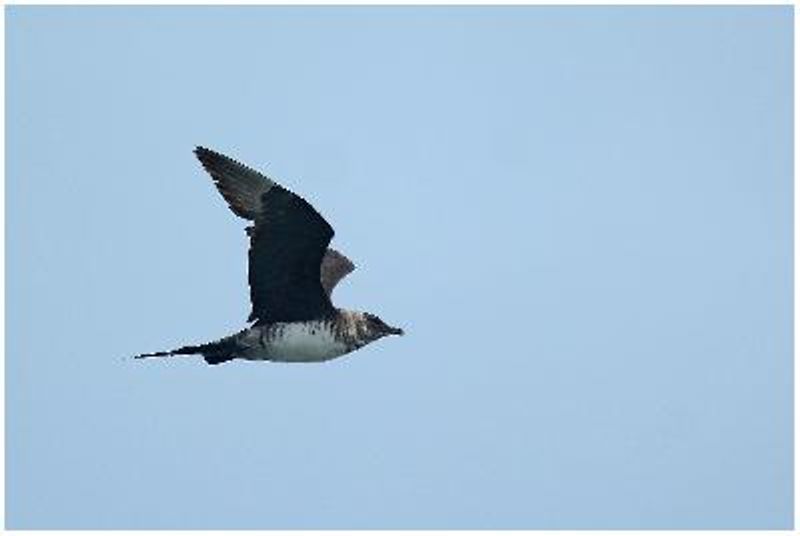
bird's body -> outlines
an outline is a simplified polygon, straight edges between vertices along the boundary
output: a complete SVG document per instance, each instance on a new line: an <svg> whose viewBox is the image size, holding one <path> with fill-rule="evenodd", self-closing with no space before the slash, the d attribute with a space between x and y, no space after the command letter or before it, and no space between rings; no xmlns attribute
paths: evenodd
<svg viewBox="0 0 800 536"><path fill-rule="evenodd" d="M219 153L198 147L195 153L234 213L255 223L246 229L251 243L249 254L249 281L253 308L249 319L255 323L235 334L214 342L136 356L140 358L162 356L201 354L209 364L218 364L238 358L257 361L310 362L326 361L344 355L389 334L403 335L402 329L389 327L375 315L334 308L329 297L337 283L356 267L341 253L327 247L334 233L332 228L305 200L283 188L267 177Z"/></svg>
<svg viewBox="0 0 800 536"><path fill-rule="evenodd" d="M242 334L242 344L249 349L242 354L245 359L293 362L311 362L326 361L345 354L351 351L346 342L337 338L337 329L333 320L319 320L315 321L284 323L275 323L264 326L258 326L245 330Z"/></svg>

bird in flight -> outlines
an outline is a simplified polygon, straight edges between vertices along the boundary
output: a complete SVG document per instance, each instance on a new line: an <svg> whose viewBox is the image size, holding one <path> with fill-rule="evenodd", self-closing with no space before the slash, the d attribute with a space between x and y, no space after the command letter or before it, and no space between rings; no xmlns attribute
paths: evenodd
<svg viewBox="0 0 800 536"><path fill-rule="evenodd" d="M346 354L388 335L403 335L402 329L389 326L374 314L339 309L333 306L330 297L335 285L356 268L347 257L328 246L335 233L330 225L307 201L258 172L224 155L198 146L194 152L204 168L209 173L222 196L236 215L253 223L245 229L250 241L248 276L252 308L248 321L254 323L237 333L213 342L182 347L175 350L141 354L135 358L199 354L210 364L219 364L235 359L290 362L322 362Z"/></svg>

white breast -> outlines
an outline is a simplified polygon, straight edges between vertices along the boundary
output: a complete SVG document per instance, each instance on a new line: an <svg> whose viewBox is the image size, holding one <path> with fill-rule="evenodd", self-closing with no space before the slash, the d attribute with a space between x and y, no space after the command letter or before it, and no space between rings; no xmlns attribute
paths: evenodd
<svg viewBox="0 0 800 536"><path fill-rule="evenodd" d="M337 357L347 352L347 348L345 344L335 339L331 330L322 323L312 322L310 323L288 323L276 324L269 327L270 332L266 337L268 341L265 350L267 359L274 361L301 362L323 361Z"/></svg>

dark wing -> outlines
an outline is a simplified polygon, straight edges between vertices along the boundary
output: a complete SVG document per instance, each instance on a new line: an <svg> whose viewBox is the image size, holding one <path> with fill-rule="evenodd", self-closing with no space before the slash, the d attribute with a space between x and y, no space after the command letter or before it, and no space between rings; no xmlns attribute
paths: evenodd
<svg viewBox="0 0 800 536"><path fill-rule="evenodd" d="M332 248L328 248L323 258L321 268L321 282L324 290L330 296L337 283L355 269L355 265L345 256Z"/></svg>
<svg viewBox="0 0 800 536"><path fill-rule="evenodd" d="M216 186L234 213L242 218L257 222L263 212L263 195L276 185L274 181L254 170L232 159L203 147L197 147L194 152L207 172L211 175Z"/></svg>
<svg viewBox="0 0 800 536"><path fill-rule="evenodd" d="M248 277L251 294L252 310L249 320L256 320L261 323L303 321L331 316L335 311L321 283L321 263L334 231L309 203L257 172L223 155L198 146L195 153L205 169L210 173L217 187L235 214L255 222L248 230L250 241Z"/></svg>

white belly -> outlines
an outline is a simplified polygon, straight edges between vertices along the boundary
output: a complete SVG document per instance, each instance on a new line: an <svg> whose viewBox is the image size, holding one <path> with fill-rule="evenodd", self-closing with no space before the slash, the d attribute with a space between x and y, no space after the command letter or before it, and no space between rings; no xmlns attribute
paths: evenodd
<svg viewBox="0 0 800 536"><path fill-rule="evenodd" d="M335 339L332 332L320 323L282 323L269 326L266 330L258 330L258 334L251 332L250 336L257 335L265 344L261 346L260 351L246 357L252 359L264 359L272 361L297 362L311 362L328 360L347 353L347 346Z"/></svg>

